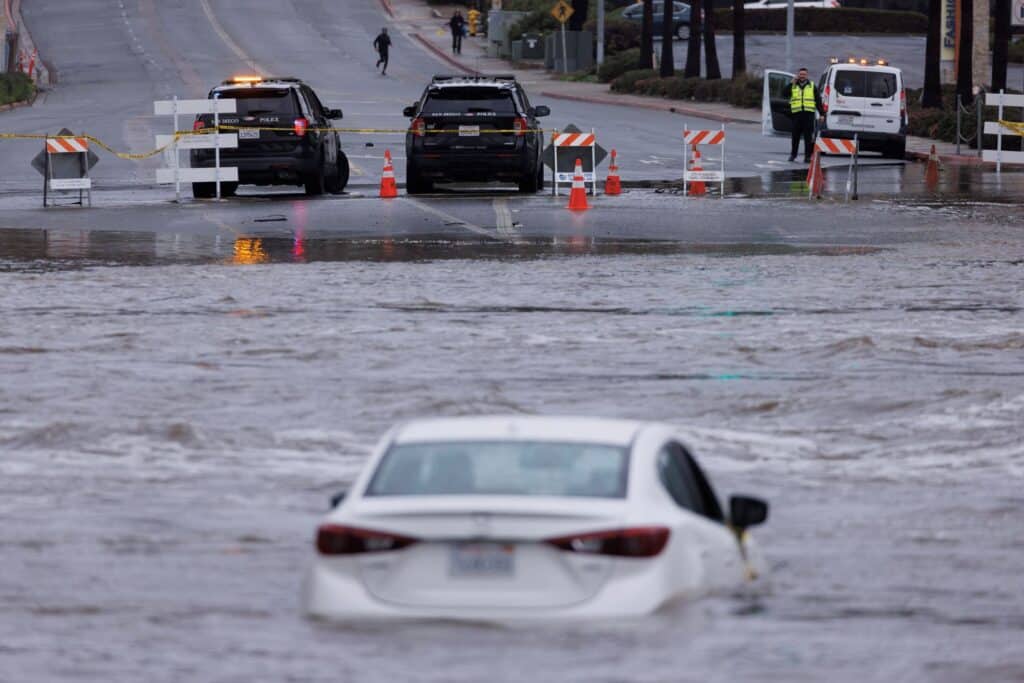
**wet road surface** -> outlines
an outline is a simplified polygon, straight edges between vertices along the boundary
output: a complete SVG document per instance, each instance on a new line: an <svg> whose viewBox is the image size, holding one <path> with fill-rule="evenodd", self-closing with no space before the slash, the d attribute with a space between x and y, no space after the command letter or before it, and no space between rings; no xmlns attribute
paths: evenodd
<svg viewBox="0 0 1024 683"><path fill-rule="evenodd" d="M560 681L963 681L1003 681L1024 678L1020 521L1024 470L1023 239L1018 206L994 203L867 202L816 225L804 204L754 200L699 203L688 222L594 228L521 215L522 232L500 235L492 200L460 210L486 233L406 220L422 211L400 202L396 234L321 225L317 206L344 203L274 200L260 216L287 220L220 228L0 230L0 510L0 605L0 680L395 681L555 680ZM528 627L429 623L341 626L307 620L299 613L299 592L316 522L330 495L346 486L381 431L408 417L491 412L574 413L666 420L683 426L723 497L735 491L765 495L773 504L771 521L757 534L772 567L772 578L742 594L671 608L650 618L626 622ZM294 230L303 211L313 225L301 236Z"/></svg>

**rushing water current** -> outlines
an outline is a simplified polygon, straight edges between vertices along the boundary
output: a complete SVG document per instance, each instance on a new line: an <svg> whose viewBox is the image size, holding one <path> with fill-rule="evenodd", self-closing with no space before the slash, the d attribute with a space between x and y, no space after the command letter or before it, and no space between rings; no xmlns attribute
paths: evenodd
<svg viewBox="0 0 1024 683"><path fill-rule="evenodd" d="M239 240L228 246L196 241L184 257L179 241L135 235L5 233L0 248L0 681L167 681L1024 681L1024 232L1012 221L908 244L856 249L658 244L390 242ZM492 413L605 414L680 424L722 495L742 491L764 496L773 504L769 523L756 533L772 568L770 579L740 594L673 608L644 620L524 627L429 623L351 627L308 620L299 611L299 592L316 522L387 426L413 416Z"/></svg>

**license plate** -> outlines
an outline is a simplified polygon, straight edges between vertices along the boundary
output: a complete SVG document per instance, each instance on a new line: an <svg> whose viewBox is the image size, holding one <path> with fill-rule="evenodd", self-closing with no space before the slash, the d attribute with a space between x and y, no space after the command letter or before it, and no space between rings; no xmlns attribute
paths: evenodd
<svg viewBox="0 0 1024 683"><path fill-rule="evenodd" d="M850 116L836 116L835 121L837 125L853 125L853 121L854 117Z"/></svg>
<svg viewBox="0 0 1024 683"><path fill-rule="evenodd" d="M257 128L241 128L238 132L239 139L260 139L260 130Z"/></svg>
<svg viewBox="0 0 1024 683"><path fill-rule="evenodd" d="M463 543L452 546L450 558L450 574L454 577L476 577L480 578L497 577L510 577L514 575L515 569L515 550L513 545L509 544L481 543Z"/></svg>
<svg viewBox="0 0 1024 683"><path fill-rule="evenodd" d="M480 125L459 125L459 137L478 137L480 134Z"/></svg>

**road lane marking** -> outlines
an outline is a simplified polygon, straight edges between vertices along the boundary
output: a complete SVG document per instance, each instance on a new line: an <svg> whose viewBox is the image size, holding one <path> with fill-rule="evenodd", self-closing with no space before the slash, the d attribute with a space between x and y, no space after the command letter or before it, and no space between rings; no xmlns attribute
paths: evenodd
<svg viewBox="0 0 1024 683"><path fill-rule="evenodd" d="M511 241L516 240L519 236L519 229L522 227L516 225L513 220L512 213L508 205L508 200L505 198L497 198L493 200L492 204L496 217L496 227L498 234L503 236L507 240Z"/></svg>
<svg viewBox="0 0 1024 683"><path fill-rule="evenodd" d="M457 225L477 234L501 241L506 240L497 231L491 230L461 219L455 216L421 201L407 196L404 200L423 211L447 221L449 225Z"/></svg>
<svg viewBox="0 0 1024 683"><path fill-rule="evenodd" d="M208 0L200 0L201 7L213 29L225 44L239 59L245 63L256 73L266 76L270 76L271 72L263 69L233 40L220 23L213 11Z"/></svg>

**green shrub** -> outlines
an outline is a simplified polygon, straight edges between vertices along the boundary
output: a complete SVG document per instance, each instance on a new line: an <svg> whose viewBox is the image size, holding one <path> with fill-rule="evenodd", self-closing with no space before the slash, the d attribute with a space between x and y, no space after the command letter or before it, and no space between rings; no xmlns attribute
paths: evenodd
<svg viewBox="0 0 1024 683"><path fill-rule="evenodd" d="M761 107L762 81L760 77L745 75L733 80L723 79L709 80L698 78L686 78L679 76L660 78L655 70L635 70L624 74L612 82L612 90L616 91L670 99L728 103L740 107L757 108Z"/></svg>
<svg viewBox="0 0 1024 683"><path fill-rule="evenodd" d="M620 19L608 19L605 24L605 47L606 57L631 49L640 47L641 37L641 28L639 23ZM591 20L585 24L584 29L591 32L596 36L597 32L596 21Z"/></svg>
<svg viewBox="0 0 1024 683"><path fill-rule="evenodd" d="M28 99L35 93L35 86L29 77L22 73L0 73L0 105L23 101Z"/></svg>
<svg viewBox="0 0 1024 683"><path fill-rule="evenodd" d="M796 8L795 13L795 30L801 32L927 34L927 17L921 13L878 10L840 8L834 9ZM786 11L781 10L752 10L745 12L745 26L748 31L784 32L786 28ZM716 9L715 19L717 28L727 32L733 30L733 16L731 8Z"/></svg>
<svg viewBox="0 0 1024 683"><path fill-rule="evenodd" d="M655 78L657 75L657 71L650 69L641 69L628 71L611 81L611 90L617 92L629 93L634 92L637 82L646 79Z"/></svg>
<svg viewBox="0 0 1024 683"><path fill-rule="evenodd" d="M605 61L598 69L597 75L599 81L607 83L615 79L628 71L634 70L639 66L640 58L640 48L633 48L608 57Z"/></svg>

